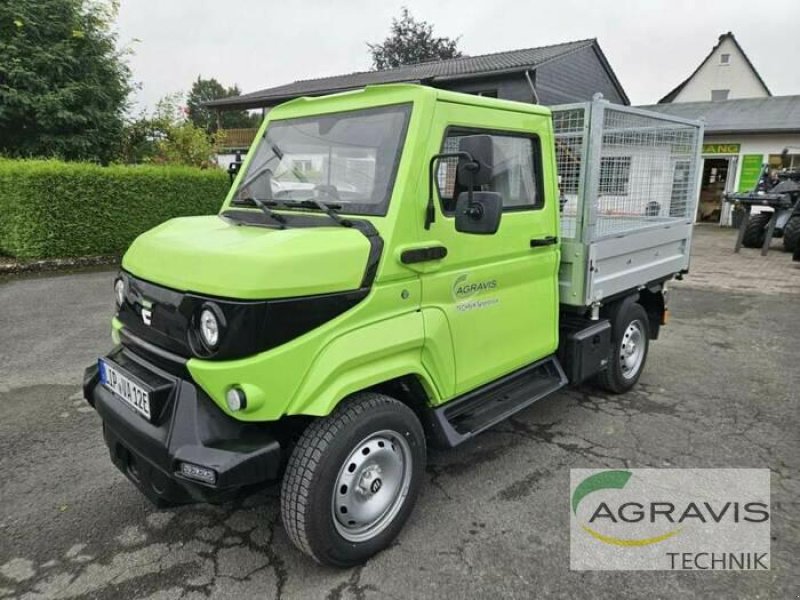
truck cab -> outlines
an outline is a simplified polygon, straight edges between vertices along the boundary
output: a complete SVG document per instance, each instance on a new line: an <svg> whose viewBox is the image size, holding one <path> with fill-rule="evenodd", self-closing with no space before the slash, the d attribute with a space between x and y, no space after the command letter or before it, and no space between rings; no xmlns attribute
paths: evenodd
<svg viewBox="0 0 800 600"><path fill-rule="evenodd" d="M623 393L635 385L667 307L662 284L675 274L674 268L603 302L566 306L558 298L564 288L556 143L551 111L544 107L406 85L386 85L317 98L301 98L275 108L268 115L218 215L173 219L137 238L126 253L113 288L118 310L112 321L113 349L84 373L84 394L100 415L112 461L146 495L157 504L223 500L250 486L281 480L283 522L294 545L320 563L344 566L360 563L392 542L410 513L423 480L427 444L455 446L562 387L592 378L611 391Z"/></svg>

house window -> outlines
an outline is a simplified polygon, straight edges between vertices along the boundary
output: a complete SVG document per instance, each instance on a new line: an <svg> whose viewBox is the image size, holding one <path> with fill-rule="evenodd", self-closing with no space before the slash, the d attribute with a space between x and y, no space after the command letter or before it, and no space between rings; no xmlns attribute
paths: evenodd
<svg viewBox="0 0 800 600"><path fill-rule="evenodd" d="M292 168L302 173L306 173L310 172L313 168L313 164L312 160L300 159L293 159L292 162Z"/></svg>
<svg viewBox="0 0 800 600"><path fill-rule="evenodd" d="M723 101L728 99L730 89L720 89L718 90L711 90L711 101Z"/></svg>
<svg viewBox="0 0 800 600"><path fill-rule="evenodd" d="M770 170L771 169L776 169L780 170L784 168L791 170L800 169L800 154L787 154L785 157L781 154L770 154L768 160Z"/></svg>
<svg viewBox="0 0 800 600"><path fill-rule="evenodd" d="M726 65L730 64L730 54L726 53L724 53L720 55L720 64L722 65Z"/></svg>
<svg viewBox="0 0 800 600"><path fill-rule="evenodd" d="M627 156L615 156L613 157L602 157L600 164L600 174L599 191L601 195L628 196L630 176L631 157Z"/></svg>

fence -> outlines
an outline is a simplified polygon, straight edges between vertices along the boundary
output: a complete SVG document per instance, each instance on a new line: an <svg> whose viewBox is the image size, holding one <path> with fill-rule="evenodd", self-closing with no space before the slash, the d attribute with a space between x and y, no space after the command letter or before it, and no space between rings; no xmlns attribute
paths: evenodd
<svg viewBox="0 0 800 600"><path fill-rule="evenodd" d="M244 150L249 149L258 131L258 128L241 128L237 129L229 129L219 130L223 134L220 146L220 150Z"/></svg>

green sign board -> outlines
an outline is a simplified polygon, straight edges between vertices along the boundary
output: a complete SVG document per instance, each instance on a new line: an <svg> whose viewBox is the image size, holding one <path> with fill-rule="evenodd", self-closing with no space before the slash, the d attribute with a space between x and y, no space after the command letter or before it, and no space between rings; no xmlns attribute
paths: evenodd
<svg viewBox="0 0 800 600"><path fill-rule="evenodd" d="M740 150L740 144L736 143L710 143L708 144L703 144L703 154L738 154Z"/></svg>
<svg viewBox="0 0 800 600"><path fill-rule="evenodd" d="M761 173L763 160L763 155L759 154L747 154L742 157L741 168L738 191L743 192L752 190L755 186Z"/></svg>

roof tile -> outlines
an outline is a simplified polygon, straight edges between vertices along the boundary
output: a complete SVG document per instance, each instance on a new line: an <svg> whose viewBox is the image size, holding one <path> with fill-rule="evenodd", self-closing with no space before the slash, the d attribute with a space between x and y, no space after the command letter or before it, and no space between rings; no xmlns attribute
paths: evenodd
<svg viewBox="0 0 800 600"><path fill-rule="evenodd" d="M775 96L758 98L738 99L714 102L695 102L667 103L638 107L649 110L691 119L705 118L705 134L742 133L800 133L800 94L791 96Z"/></svg>
<svg viewBox="0 0 800 600"><path fill-rule="evenodd" d="M554 59L595 44L595 38L540 47L516 50L408 65L386 70L359 72L343 75L295 81L289 84L261 90L239 96L221 99L207 103L208 106L223 106L265 103L305 95L312 95L362 87L373 84L408 82L425 82L493 73L516 69L533 68Z"/></svg>

